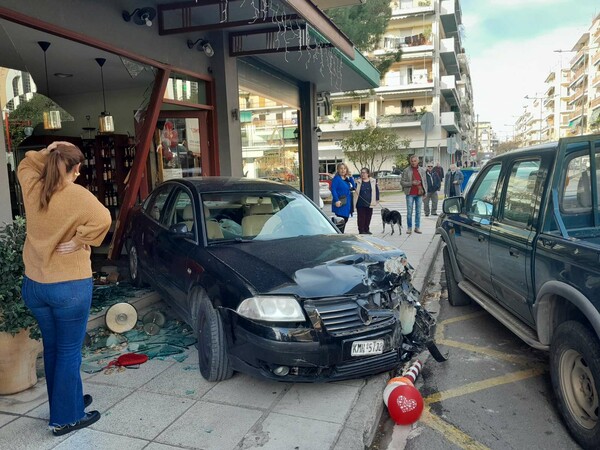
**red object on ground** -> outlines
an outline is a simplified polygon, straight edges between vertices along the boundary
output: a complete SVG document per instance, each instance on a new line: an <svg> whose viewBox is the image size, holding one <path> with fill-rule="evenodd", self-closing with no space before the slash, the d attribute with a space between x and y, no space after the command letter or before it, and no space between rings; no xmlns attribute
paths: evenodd
<svg viewBox="0 0 600 450"><path fill-rule="evenodd" d="M422 363L418 360L410 366L410 367L403 375L403 376L408 378L414 383L416 379L420 373L422 369Z"/></svg>
<svg viewBox="0 0 600 450"><path fill-rule="evenodd" d="M418 390L412 386L406 385L398 385L391 393L388 400L388 410L390 415L396 424L403 425L409 425L417 421L420 417L423 410L424 404L422 397Z"/></svg>
<svg viewBox="0 0 600 450"><path fill-rule="evenodd" d="M138 353L125 353L127 354L120 355L117 359L110 362L107 367L118 366L126 367L129 366L139 365L146 362L149 358L146 354Z"/></svg>

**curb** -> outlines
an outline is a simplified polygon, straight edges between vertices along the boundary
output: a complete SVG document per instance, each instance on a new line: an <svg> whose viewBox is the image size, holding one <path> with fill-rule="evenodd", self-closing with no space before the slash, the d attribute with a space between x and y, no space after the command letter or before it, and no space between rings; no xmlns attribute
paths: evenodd
<svg viewBox="0 0 600 450"><path fill-rule="evenodd" d="M365 384L361 389L335 443L331 448L335 450L363 450L372 445L382 416L384 405L382 397L382 393L390 377L388 371L365 380ZM440 235L435 234L423 256L420 266L424 269L421 274L416 275L412 281L414 287L420 291L419 302L423 297L426 286L434 271L436 257L440 250L442 241Z"/></svg>

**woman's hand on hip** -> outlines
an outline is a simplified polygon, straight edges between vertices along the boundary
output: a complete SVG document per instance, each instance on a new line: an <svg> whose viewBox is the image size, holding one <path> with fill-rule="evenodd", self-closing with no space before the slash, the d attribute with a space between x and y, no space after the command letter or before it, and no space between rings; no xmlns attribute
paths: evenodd
<svg viewBox="0 0 600 450"><path fill-rule="evenodd" d="M91 248L86 244L82 244L78 243L71 239L70 241L59 243L56 248L55 251L60 254L67 254L72 253L81 249L89 250Z"/></svg>

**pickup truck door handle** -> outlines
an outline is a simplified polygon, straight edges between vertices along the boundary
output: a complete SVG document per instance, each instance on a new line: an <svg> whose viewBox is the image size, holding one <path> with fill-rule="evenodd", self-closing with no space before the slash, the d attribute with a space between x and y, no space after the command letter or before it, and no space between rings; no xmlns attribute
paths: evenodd
<svg viewBox="0 0 600 450"><path fill-rule="evenodd" d="M556 241L544 238L541 238L540 240L542 245L545 247L552 248L556 245Z"/></svg>
<svg viewBox="0 0 600 450"><path fill-rule="evenodd" d="M514 257L519 257L520 255L519 251L515 248L514 247L510 247L509 250L509 254Z"/></svg>
<svg viewBox="0 0 600 450"><path fill-rule="evenodd" d="M478 241L481 242L485 241L485 236L483 235L478 235Z"/></svg>

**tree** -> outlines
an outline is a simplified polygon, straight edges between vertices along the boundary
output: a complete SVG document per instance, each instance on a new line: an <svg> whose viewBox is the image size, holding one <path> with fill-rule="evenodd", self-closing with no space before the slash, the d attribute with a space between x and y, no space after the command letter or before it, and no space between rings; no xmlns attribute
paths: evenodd
<svg viewBox="0 0 600 450"><path fill-rule="evenodd" d="M409 164L409 157L411 153L410 147L413 140L409 138L401 139L400 144L401 152L395 156L394 165L396 169L401 171L405 169Z"/></svg>
<svg viewBox="0 0 600 450"><path fill-rule="evenodd" d="M354 131L351 135L342 140L341 144L345 157L358 169L366 167L372 172L379 171L385 162L394 156L397 151L397 135L390 130L369 126L363 130Z"/></svg>
<svg viewBox="0 0 600 450"><path fill-rule="evenodd" d="M516 149L520 147L520 142L516 140L510 140L499 143L496 150L496 154L502 154Z"/></svg>
<svg viewBox="0 0 600 450"><path fill-rule="evenodd" d="M359 5L327 9L326 13L331 19L352 41L359 50L368 52L374 50L379 44L382 37L386 30L392 15L389 0L370 0ZM393 63L400 61L402 55L402 51L399 47L394 53L390 53L371 60L382 75L387 72Z"/></svg>

